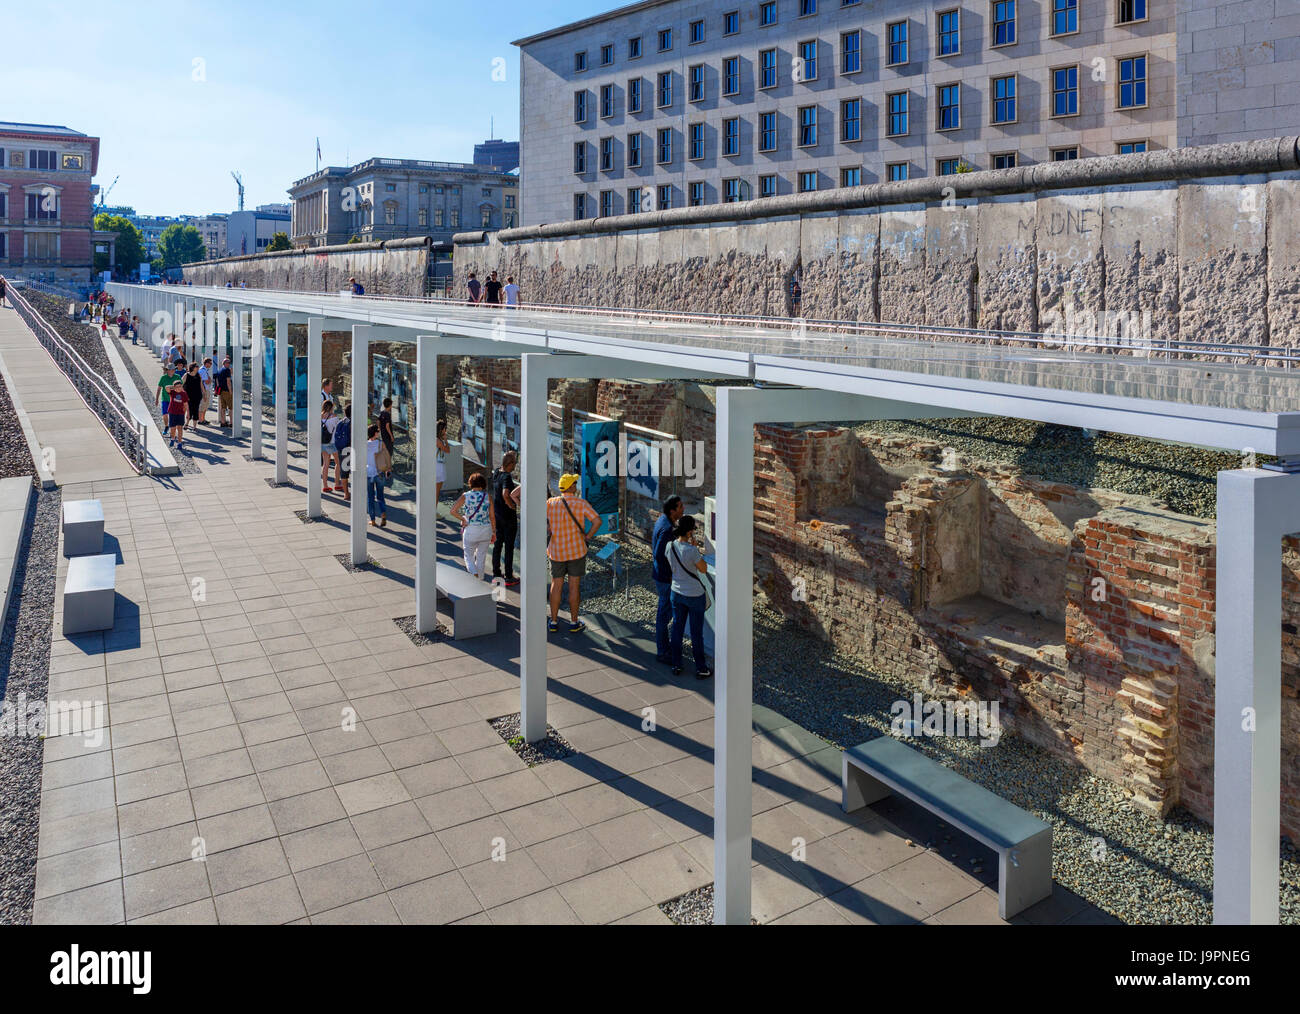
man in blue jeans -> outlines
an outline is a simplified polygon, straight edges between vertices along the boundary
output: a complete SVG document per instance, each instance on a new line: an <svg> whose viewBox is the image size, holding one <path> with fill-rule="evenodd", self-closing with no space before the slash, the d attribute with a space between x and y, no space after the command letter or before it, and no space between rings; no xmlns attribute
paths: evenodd
<svg viewBox="0 0 1300 1014"><path fill-rule="evenodd" d="M669 631L673 613L671 601L671 569L665 554L668 545L674 537L674 530L684 511L681 498L675 495L662 502L662 513L653 530L651 546L652 550L652 574L658 594L658 603L656 621L656 633L657 661L671 665Z"/></svg>

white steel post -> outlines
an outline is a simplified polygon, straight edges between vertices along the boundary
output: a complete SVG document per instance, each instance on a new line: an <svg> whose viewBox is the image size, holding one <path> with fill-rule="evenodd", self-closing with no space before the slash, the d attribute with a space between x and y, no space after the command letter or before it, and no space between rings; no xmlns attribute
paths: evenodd
<svg viewBox="0 0 1300 1014"><path fill-rule="evenodd" d="M264 362L263 349L263 315L260 309L252 310L250 332L251 351L250 363L251 411L251 457L256 461L264 458L262 413L263 409Z"/></svg>
<svg viewBox="0 0 1300 1014"><path fill-rule="evenodd" d="M275 419L275 480L278 485L288 483L288 432L289 398L293 396L288 387L288 370L289 322L292 316L288 313L277 312L275 319L276 336L274 353L275 357L274 379L275 387L274 399Z"/></svg>
<svg viewBox="0 0 1300 1014"><path fill-rule="evenodd" d="M242 420L244 407L243 386L244 333L249 323L250 314L246 310L232 311L230 317L232 328L231 356L232 362L232 375L231 379L232 391L231 440L240 440L243 435L243 424Z"/></svg>
<svg viewBox="0 0 1300 1014"><path fill-rule="evenodd" d="M522 355L521 412L521 485L524 492L520 507L522 536L520 580L521 610L521 731L526 742L537 742L546 736L547 657L547 620L548 616L545 495L547 483L547 374L544 368L547 354Z"/></svg>
<svg viewBox="0 0 1300 1014"><path fill-rule="evenodd" d="M366 461L366 437L369 399L368 386L369 373L368 352L372 329L370 325L354 325L352 329L352 385L351 400L353 415L351 449L352 460L351 465L353 482L355 483L358 463L364 477ZM351 491L350 507L352 563L354 567L363 565L367 559L367 499L354 487Z"/></svg>
<svg viewBox="0 0 1300 1014"><path fill-rule="evenodd" d="M322 453L320 431L321 390L323 377L322 348L322 336L325 319L320 317L310 317L308 323L308 381L306 430L307 436L307 449L306 476L308 496L308 518L322 517L322 480L321 469Z"/></svg>
<svg viewBox="0 0 1300 1014"><path fill-rule="evenodd" d="M431 336L418 336L417 341L416 370L416 576L416 627L418 632L427 633L437 629L437 596L436 579L437 557L436 441L438 376L437 339Z"/></svg>

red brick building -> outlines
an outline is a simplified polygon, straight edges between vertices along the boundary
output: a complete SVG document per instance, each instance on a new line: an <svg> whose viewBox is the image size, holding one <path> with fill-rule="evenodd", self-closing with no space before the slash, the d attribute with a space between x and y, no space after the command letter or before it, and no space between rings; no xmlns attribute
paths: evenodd
<svg viewBox="0 0 1300 1014"><path fill-rule="evenodd" d="M97 170L99 139L66 127L0 121L0 271L8 276L84 283L89 279L94 261L92 178Z"/></svg>

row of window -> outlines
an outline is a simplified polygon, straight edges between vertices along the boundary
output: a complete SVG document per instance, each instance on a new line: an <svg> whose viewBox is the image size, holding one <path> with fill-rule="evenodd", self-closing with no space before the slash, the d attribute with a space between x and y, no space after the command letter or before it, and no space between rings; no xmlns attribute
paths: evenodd
<svg viewBox="0 0 1300 1014"><path fill-rule="evenodd" d="M1018 24L1019 14L1017 0L991 0L989 6L990 46L994 48L1013 45L1019 41ZM935 13L935 51L939 57L955 56L962 52L962 8L955 7ZM1080 8L1082 0L1049 0L1048 22L1050 37L1069 36L1080 32ZM909 63L911 20L901 20L886 24L887 64L893 66ZM1114 0L1116 25L1128 25L1146 21L1148 17L1147 0ZM757 19L759 27L769 27L779 23L776 0L766 0L758 6ZM722 14L722 35L731 37L741 31L741 11L737 9ZM706 19L690 21L688 28L688 45L704 43L706 35ZM669 27L657 31L658 51L662 53L673 50L674 40L673 29ZM643 51L643 36L629 37L626 44L627 59L640 59ZM600 46L599 65L605 68L615 63L615 45L611 42ZM588 69L588 51L581 50L574 53L574 72L581 73ZM800 18L817 14L817 0L798 0ZM861 0L841 0L840 7L855 6Z"/></svg>
<svg viewBox="0 0 1300 1014"><path fill-rule="evenodd" d="M721 197L723 203L778 196L782 193L783 181L779 173L758 176L757 190L753 191L748 180L736 177L722 180ZM673 208L676 186L671 184L627 188L625 214ZM574 218L585 219L598 211L600 218L615 215L616 191L602 189L596 206L585 193L574 194ZM936 160L936 175L944 176L973 171L973 166L961 157ZM794 174L794 189L801 194L819 190L820 171L806 170ZM704 180L687 183L686 202L690 207L708 204L709 186ZM902 182L912 178L911 162L886 163L884 177L887 182ZM1014 169L1018 163L1017 152L1007 152L990 155L990 169ZM841 168L839 186L854 187L862 185L862 170L860 166ZM1051 160L1057 162L1077 160L1080 156L1079 146L1073 145L1050 149ZM1118 154L1132 154L1149 150L1147 141L1129 141L1117 145Z"/></svg>
<svg viewBox="0 0 1300 1014"><path fill-rule="evenodd" d="M22 235L21 249L16 250L14 256L29 261L55 261L60 257L61 243L61 234L57 232L27 232ZM0 260L6 260L10 257L9 242L9 233L0 232Z"/></svg>
<svg viewBox="0 0 1300 1014"><path fill-rule="evenodd" d="M1137 109L1147 106L1148 55L1140 54L1116 59L1115 96L1117 109ZM1079 111L1079 67L1078 63L1050 69L1053 116L1077 115ZM991 78L994 96L993 123L1010 123L1016 121L1015 108L1018 75L1013 74ZM687 82L687 100L693 104L706 101L705 64L689 67ZM740 57L728 57L723 62L721 78L724 97L740 93ZM656 94L658 109L668 109L674 104L674 71L665 71L658 75ZM629 79L626 88L628 115L645 112L642 78ZM615 84L604 84L600 90L600 119L617 117ZM762 90L776 86L775 49L761 53ZM939 85L938 98L940 106L960 107L961 83ZM588 90L574 93L574 122L581 125L589 120ZM907 91L886 94L890 103L898 96L908 96ZM956 129L959 124L941 125L940 130ZM816 75L815 62L803 65ZM796 66L795 81L808 80L798 76L800 67ZM772 84L767 83L770 69Z"/></svg>
<svg viewBox="0 0 1300 1014"><path fill-rule="evenodd" d="M65 153L61 156L56 150L35 149L17 150L0 147L0 168L19 169L52 172L63 170L81 170L85 167L83 154Z"/></svg>
<svg viewBox="0 0 1300 1014"><path fill-rule="evenodd" d="M30 221L43 221L54 222L59 221L60 215L61 197L56 193L48 191L26 193L25 210L25 220ZM8 194L0 191L0 220L7 220L9 215Z"/></svg>

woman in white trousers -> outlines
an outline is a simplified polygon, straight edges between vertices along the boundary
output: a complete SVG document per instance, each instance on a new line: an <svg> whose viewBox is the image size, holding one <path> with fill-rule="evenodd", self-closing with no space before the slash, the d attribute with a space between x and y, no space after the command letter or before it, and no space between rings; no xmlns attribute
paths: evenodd
<svg viewBox="0 0 1300 1014"><path fill-rule="evenodd" d="M451 514L462 526L464 556L467 572L476 578L483 579L488 554L495 539L495 520L492 501L487 489L487 482L483 473L474 473L469 480L469 489L458 498L451 510Z"/></svg>

